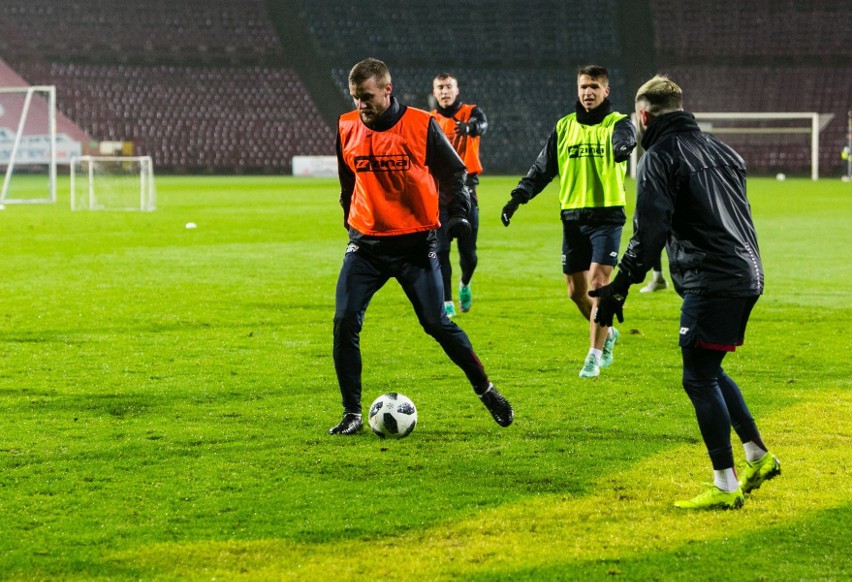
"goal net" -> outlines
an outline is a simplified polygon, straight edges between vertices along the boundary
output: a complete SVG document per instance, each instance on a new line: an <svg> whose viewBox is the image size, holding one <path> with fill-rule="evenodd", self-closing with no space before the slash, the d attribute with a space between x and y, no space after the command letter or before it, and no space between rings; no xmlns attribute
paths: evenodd
<svg viewBox="0 0 852 582"><path fill-rule="evenodd" d="M820 133L833 118L834 114L821 114L814 112L694 112L694 116L702 130L715 135L733 147L745 159L750 170L755 168L758 173L769 173L777 171L792 171L809 168L811 180L819 179ZM634 150L631 175L635 176L638 153ZM633 119L636 124L635 114Z"/></svg>
<svg viewBox="0 0 852 582"><path fill-rule="evenodd" d="M80 156L72 159L70 176L71 210L152 211L156 209L153 163L150 156Z"/></svg>
<svg viewBox="0 0 852 582"><path fill-rule="evenodd" d="M59 154L56 127L56 91L54 86L34 86L30 87L0 87L0 168L3 172L2 190L0 190L0 204L51 203L56 201L56 167ZM66 162L73 155L79 155L80 143L65 139L62 143Z"/></svg>

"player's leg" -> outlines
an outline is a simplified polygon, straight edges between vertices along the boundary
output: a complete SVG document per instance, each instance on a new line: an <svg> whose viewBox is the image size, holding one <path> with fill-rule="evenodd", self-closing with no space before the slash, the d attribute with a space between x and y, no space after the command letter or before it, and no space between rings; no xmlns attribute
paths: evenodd
<svg viewBox="0 0 852 582"><path fill-rule="evenodd" d="M470 283L478 263L477 246L477 242L479 226L479 209L477 205L472 204L471 209L468 215L468 219L472 228L470 235L457 239L457 247L459 254L459 259L461 272L459 292L460 308L462 312L466 312L470 310L472 303L472 292Z"/></svg>
<svg viewBox="0 0 852 582"><path fill-rule="evenodd" d="M588 295L589 287L589 271L591 263L591 247L588 239L581 234L579 222L574 221L562 220L563 229L562 269L564 274L569 297L577 307L582 317L590 324L593 320L592 313L593 305L592 298ZM596 378L600 373L600 349L597 353L590 351L585 358L583 366L578 374L580 378Z"/></svg>
<svg viewBox="0 0 852 582"><path fill-rule="evenodd" d="M719 470L732 468L734 464L730 435L732 425L727 405L717 379L721 369L720 364L725 355L724 351L682 346L683 372L683 386L693 405L701 433L714 469Z"/></svg>
<svg viewBox="0 0 852 582"><path fill-rule="evenodd" d="M739 483L743 493L748 493L758 488L765 482L781 474L781 465L779 460L772 454L764 443L756 423L751 414L746 404L741 390L734 380L720 370L720 374L717 379L730 415L732 427L742 443L747 465L739 477Z"/></svg>
<svg viewBox="0 0 852 582"><path fill-rule="evenodd" d="M594 290L610 283L613 270L617 262L622 230L622 225L602 225L583 227L590 241L591 251L591 263L589 273L589 287ZM613 361L613 349L619 338L619 331L614 327L604 327L594 322L594 317L590 317L590 353L597 354L600 349L600 368L608 367ZM598 300L593 298L592 313L596 310Z"/></svg>
<svg viewBox="0 0 852 582"><path fill-rule="evenodd" d="M453 362L463 371L475 392L491 413L496 422L502 426L508 426L513 421L513 411L511 405L496 389L490 381L465 332L449 319L444 311L442 302L443 292L439 266L435 252L429 248L424 248L420 254L410 257L395 274L406 295L411 302L420 323L426 332L434 338Z"/></svg>
<svg viewBox="0 0 852 582"><path fill-rule="evenodd" d="M740 388L733 379L720 369L718 381L731 417L732 426L743 445L747 465L740 476L739 482L744 494L758 488L765 482L781 474L781 464L764 443L756 423L750 412ZM758 297L730 299L730 304L723 309L730 314L739 313L739 331L737 335L737 345L743 345L745 332L751 312L758 299Z"/></svg>
<svg viewBox="0 0 852 582"><path fill-rule="evenodd" d="M640 289L640 293L647 293L665 289L668 287L662 271L662 256L660 255L652 266L652 276L650 281Z"/></svg>
<svg viewBox="0 0 852 582"><path fill-rule="evenodd" d="M603 265L599 263L592 262L589 272L589 289L595 289L607 285L610 281L613 267L609 265ZM598 324L594 322L594 318L590 316L590 347L603 350L605 341L609 336L610 328ZM590 298L592 305L592 313L594 313L598 302L598 298Z"/></svg>
<svg viewBox="0 0 852 582"><path fill-rule="evenodd" d="M717 379L725 352L693 347L682 347L683 367L683 386L693 405L701 434L713 467L713 485L692 499L676 501L675 506L684 509L735 509L742 506L744 498L735 474L733 453L730 439L731 421L725 401Z"/></svg>
<svg viewBox="0 0 852 582"><path fill-rule="evenodd" d="M588 296L589 284L589 271L579 271L581 272L566 273L565 277L569 296L588 323L589 334L598 326L593 322L593 303L592 298ZM602 350L592 346L585 357L583 365L579 373L579 378L597 378L600 373Z"/></svg>
<svg viewBox="0 0 852 582"><path fill-rule="evenodd" d="M338 279L336 290L333 342L333 358L343 405L344 415L340 423L329 430L330 434L353 434L361 429L361 400L362 386L361 382L362 364L360 346L360 335L366 309L372 297L384 284L388 278L371 260L364 255L356 245L349 244Z"/></svg>
<svg viewBox="0 0 852 582"><path fill-rule="evenodd" d="M443 302L446 315L452 319L456 314L452 293L452 288L451 281L452 277L451 250L451 244L448 231L446 227L449 217L446 210L442 209L440 216L441 226L436 233L438 242L437 251L444 290L443 291Z"/></svg>
<svg viewBox="0 0 852 582"><path fill-rule="evenodd" d="M582 317L588 322L592 314L592 299L588 294L589 286L588 273L591 263L591 247L589 239L581 233L580 226L577 221L569 221L563 219L562 268L566 283L569 298L577 307Z"/></svg>
<svg viewBox="0 0 852 582"><path fill-rule="evenodd" d="M735 348L739 319L725 311L730 307L728 300L690 295L686 295L681 309L680 334L680 344L683 362L683 386L693 406L701 434L713 468L714 486L692 499L679 501L674 505L687 509L737 508L743 504L743 494L736 477L730 434L732 422L726 399L718 380L722 372L721 364L725 354Z"/></svg>
<svg viewBox="0 0 852 582"><path fill-rule="evenodd" d="M618 338L617 329L599 325L594 320L593 314L589 320L589 336L590 346L586 364L579 377L593 377L599 375L600 369L611 365L613 358L613 348ZM593 261L589 271L589 288L594 289L604 286L609 282L613 268L608 265L602 265ZM592 315L597 307L598 298L590 298ZM596 361L597 368L591 367L589 360L593 356ZM593 376L588 375L591 371Z"/></svg>

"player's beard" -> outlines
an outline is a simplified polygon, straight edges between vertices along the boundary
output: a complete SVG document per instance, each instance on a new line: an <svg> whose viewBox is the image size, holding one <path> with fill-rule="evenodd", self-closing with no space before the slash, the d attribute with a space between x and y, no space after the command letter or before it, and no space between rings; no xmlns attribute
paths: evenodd
<svg viewBox="0 0 852 582"><path fill-rule="evenodd" d="M371 106L360 110L360 117L363 122L368 125L375 123L388 109L388 107L384 107L381 111L375 106Z"/></svg>

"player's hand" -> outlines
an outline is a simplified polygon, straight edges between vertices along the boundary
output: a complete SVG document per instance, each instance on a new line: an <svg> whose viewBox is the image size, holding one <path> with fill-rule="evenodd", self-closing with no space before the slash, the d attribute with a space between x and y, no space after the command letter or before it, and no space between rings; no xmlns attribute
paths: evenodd
<svg viewBox="0 0 852 582"><path fill-rule="evenodd" d="M629 160L634 147L623 145L615 146L613 150L614 154L614 160L618 163Z"/></svg>
<svg viewBox="0 0 852 582"><path fill-rule="evenodd" d="M455 131L457 135L469 135L471 132L471 124L460 121L456 121L455 126Z"/></svg>
<svg viewBox="0 0 852 582"><path fill-rule="evenodd" d="M589 296L598 298L598 304L594 313L594 321L602 326L608 327L612 327L614 322L614 318L617 318L620 324L624 321L623 312L623 306L626 300L628 293L630 284L626 276L619 272L611 284L589 291Z"/></svg>
<svg viewBox="0 0 852 582"><path fill-rule="evenodd" d="M451 241L456 238L465 238L472 233L472 227L469 221L463 217L451 217L447 222L447 229L448 237Z"/></svg>
<svg viewBox="0 0 852 582"><path fill-rule="evenodd" d="M510 223L512 217L519 207L519 203L514 197L503 207L501 215L501 220L505 227L508 227Z"/></svg>

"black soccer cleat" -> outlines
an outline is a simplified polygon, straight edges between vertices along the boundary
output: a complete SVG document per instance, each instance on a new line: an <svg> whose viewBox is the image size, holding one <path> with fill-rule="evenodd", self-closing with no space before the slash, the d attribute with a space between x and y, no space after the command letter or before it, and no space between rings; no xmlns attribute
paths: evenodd
<svg viewBox="0 0 852 582"><path fill-rule="evenodd" d="M353 435L360 431L363 426L361 414L351 413L345 413L342 418L339 424L329 429L328 433L331 435L341 435L346 436Z"/></svg>
<svg viewBox="0 0 852 582"><path fill-rule="evenodd" d="M496 422L503 427L508 427L513 421L514 415L512 405L501 395L493 384L489 384L488 389L482 394L478 396L489 411Z"/></svg>

